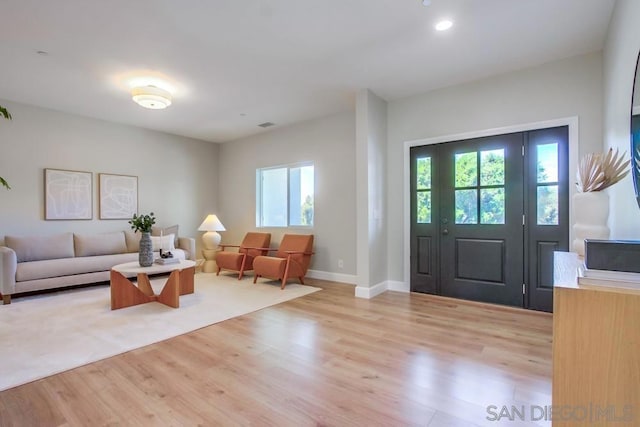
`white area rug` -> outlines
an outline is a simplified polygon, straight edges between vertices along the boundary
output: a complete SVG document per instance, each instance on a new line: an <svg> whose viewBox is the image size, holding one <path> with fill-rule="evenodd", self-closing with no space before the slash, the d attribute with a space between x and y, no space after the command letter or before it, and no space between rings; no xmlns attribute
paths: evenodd
<svg viewBox="0 0 640 427"><path fill-rule="evenodd" d="M174 309L156 302L110 311L110 290L108 286L91 287L15 299L10 305L0 306L0 391L179 335L225 320L315 292L321 289L289 283L283 291L276 282L252 283L252 276L239 281L235 277L201 273L195 275L195 294L180 296L180 308ZM164 284L165 278L152 280L152 285L157 294Z"/></svg>

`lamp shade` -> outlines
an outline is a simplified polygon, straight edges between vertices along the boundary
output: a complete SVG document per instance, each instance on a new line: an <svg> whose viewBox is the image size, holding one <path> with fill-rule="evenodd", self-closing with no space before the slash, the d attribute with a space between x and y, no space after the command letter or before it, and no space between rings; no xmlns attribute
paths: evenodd
<svg viewBox="0 0 640 427"><path fill-rule="evenodd" d="M198 231L226 231L224 226L215 214L209 214L206 218L200 226L199 225Z"/></svg>

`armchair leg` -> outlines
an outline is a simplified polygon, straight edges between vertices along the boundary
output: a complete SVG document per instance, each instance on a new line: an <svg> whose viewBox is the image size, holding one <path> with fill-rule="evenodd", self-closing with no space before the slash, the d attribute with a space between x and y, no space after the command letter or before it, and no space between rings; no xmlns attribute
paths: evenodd
<svg viewBox="0 0 640 427"><path fill-rule="evenodd" d="M287 260L287 261L284 273L282 280L281 289L284 289L289 275L290 263L291 262L290 257Z"/></svg>
<svg viewBox="0 0 640 427"><path fill-rule="evenodd" d="M216 274L218 277L221 270L221 267L218 267L217 270Z"/></svg>
<svg viewBox="0 0 640 427"><path fill-rule="evenodd" d="M259 277L260 277L259 275L255 274L254 273L254 278L253 283L255 284L258 278Z"/></svg>
<svg viewBox="0 0 640 427"><path fill-rule="evenodd" d="M245 266L246 260L247 260L247 256L246 253L243 257L240 269L239 271L238 280L240 280L242 279Z"/></svg>
<svg viewBox="0 0 640 427"><path fill-rule="evenodd" d="M2 295L3 304L6 305L10 304L11 302L11 295Z"/></svg>
<svg viewBox="0 0 640 427"><path fill-rule="evenodd" d="M301 284L304 285L304 281L303 276L299 276L298 278L299 278Z"/></svg>

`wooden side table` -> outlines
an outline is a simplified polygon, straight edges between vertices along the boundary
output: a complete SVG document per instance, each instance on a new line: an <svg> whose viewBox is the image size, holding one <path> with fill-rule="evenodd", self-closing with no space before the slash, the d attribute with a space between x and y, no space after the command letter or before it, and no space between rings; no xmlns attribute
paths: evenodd
<svg viewBox="0 0 640 427"><path fill-rule="evenodd" d="M612 426L638 426L640 421L640 371L639 367L640 337L640 290L593 285L584 287L576 282L577 268L582 262L575 253L555 252L554 257L553 366L552 406L559 409L553 413L553 427Z"/></svg>
<svg viewBox="0 0 640 427"><path fill-rule="evenodd" d="M182 260L178 263L165 265L155 264L149 267L141 267L137 261L113 266L110 273L111 309L114 310L155 301L174 308L179 308L179 296L194 293L194 284L195 262L190 260ZM154 274L167 273L171 272L160 294L156 295L153 290L148 276ZM137 284L135 284L123 274L137 274Z"/></svg>

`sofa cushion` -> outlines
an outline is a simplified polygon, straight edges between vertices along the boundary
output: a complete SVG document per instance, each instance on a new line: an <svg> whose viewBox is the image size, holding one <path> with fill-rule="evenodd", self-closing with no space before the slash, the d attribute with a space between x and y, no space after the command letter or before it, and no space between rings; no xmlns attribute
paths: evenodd
<svg viewBox="0 0 640 427"><path fill-rule="evenodd" d="M80 257L117 254L128 252L124 233L123 231L107 233L86 235L82 234L74 234L75 256Z"/></svg>
<svg viewBox="0 0 640 427"><path fill-rule="evenodd" d="M139 243L141 235L140 234L130 230L124 231L127 248L128 253L129 252L138 252L139 250Z"/></svg>
<svg viewBox="0 0 640 427"><path fill-rule="evenodd" d="M5 236L5 245L15 251L19 263L24 262L74 257L73 233L62 233L48 236L33 236L23 237Z"/></svg>
<svg viewBox="0 0 640 427"><path fill-rule="evenodd" d="M174 236L174 246L178 248L178 231L179 227L177 224L171 226L162 228L158 227L152 227L151 234L153 236L160 236L161 234L164 236L171 234L175 235Z"/></svg>
<svg viewBox="0 0 640 427"><path fill-rule="evenodd" d="M81 257L62 259L26 262L18 264L16 272L16 281L23 281L40 279L79 274L111 270L114 265L122 263L135 261L138 259L138 255L134 253L124 253L122 254Z"/></svg>
<svg viewBox="0 0 640 427"><path fill-rule="evenodd" d="M50 278L105 271L109 271L115 265L129 262L138 261L138 253L123 253L121 254L80 257L63 259L47 260L18 263L16 271L16 282ZM174 257L181 259L185 259L185 252L177 248L173 253ZM159 254L155 253L153 258L158 258Z"/></svg>

